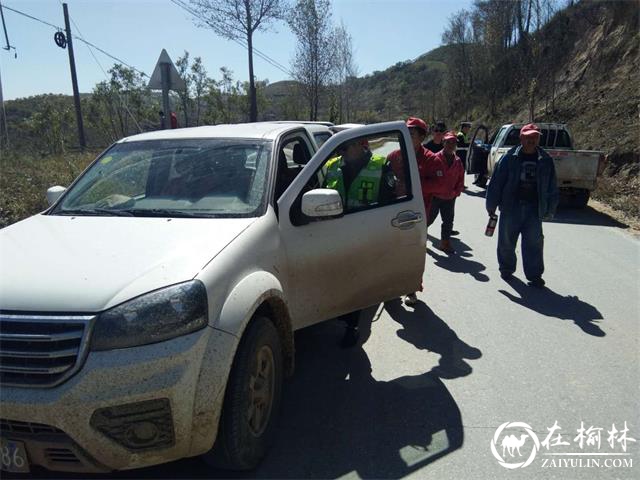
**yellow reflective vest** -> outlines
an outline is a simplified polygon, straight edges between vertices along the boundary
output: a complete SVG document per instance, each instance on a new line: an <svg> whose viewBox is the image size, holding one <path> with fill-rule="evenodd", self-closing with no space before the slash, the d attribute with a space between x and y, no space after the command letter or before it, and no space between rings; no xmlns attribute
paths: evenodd
<svg viewBox="0 0 640 480"><path fill-rule="evenodd" d="M342 172L342 157L340 156L329 160L326 165L327 171L324 186L338 191L347 207L354 208L370 205L379 201L379 193L383 167L386 161L385 157L378 155L372 155L367 165L361 169L350 185L348 192L345 192L344 178Z"/></svg>

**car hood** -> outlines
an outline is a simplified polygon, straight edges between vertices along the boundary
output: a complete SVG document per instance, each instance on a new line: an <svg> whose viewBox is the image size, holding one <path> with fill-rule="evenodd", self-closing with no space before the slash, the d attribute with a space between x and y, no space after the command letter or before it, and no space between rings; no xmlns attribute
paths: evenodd
<svg viewBox="0 0 640 480"><path fill-rule="evenodd" d="M50 312L99 312L144 293L169 285L193 279L203 267L254 221L254 219L222 219L59 216L37 215L0 231L0 310Z"/></svg>

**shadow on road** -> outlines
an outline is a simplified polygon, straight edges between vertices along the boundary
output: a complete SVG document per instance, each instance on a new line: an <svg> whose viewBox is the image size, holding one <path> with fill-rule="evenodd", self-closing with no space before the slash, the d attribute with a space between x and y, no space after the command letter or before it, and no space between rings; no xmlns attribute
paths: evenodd
<svg viewBox="0 0 640 480"><path fill-rule="evenodd" d="M583 225L602 226L624 228L629 228L628 225L617 220L604 213L598 211L588 206L585 208L579 209L564 207L561 206L556 213L551 223L557 223L578 224Z"/></svg>
<svg viewBox="0 0 640 480"><path fill-rule="evenodd" d="M442 378L451 379L468 375L472 372L472 368L464 359L479 359L482 355L480 350L462 341L452 329L423 302L419 301L413 309L406 309L398 299L385 303L385 308L393 320L399 323L404 329L397 331L397 336L418 348L426 350L442 355L437 366L430 372Z"/></svg>
<svg viewBox="0 0 640 480"><path fill-rule="evenodd" d="M476 261L468 260L471 255L471 248L456 237L452 237L452 245L456 252L452 255L440 254L436 253L432 248L427 249L427 253L435 260L435 265L455 273L462 273L471 275L475 279L482 282L488 282L489 278L486 274L482 273L487 268L481 263ZM428 237L434 245L438 244L439 240L429 235Z"/></svg>
<svg viewBox="0 0 640 480"><path fill-rule="evenodd" d="M438 376L431 372L415 376L407 376L388 381L378 381L373 378L369 358L362 347L341 350L336 346L344 327L338 322L327 322L296 333L297 369L295 376L287 386L283 408L284 413L277 436L277 443L262 466L252 475L262 478L334 478L355 472L362 478L400 478L461 447L464 439L460 412L454 400ZM361 316L361 328L365 341L371 324L372 313Z"/></svg>
<svg viewBox="0 0 640 480"><path fill-rule="evenodd" d="M508 283L517 293L519 297L504 290L498 291L514 302L543 315L564 320L571 320L587 334L599 337L605 337L605 332L595 322L604 318L597 308L588 303L581 300L576 296L561 296L548 288L538 289L530 287L514 276Z"/></svg>
<svg viewBox="0 0 640 480"><path fill-rule="evenodd" d="M474 190L467 189L462 191L462 193L468 196L484 198L486 197L486 189Z"/></svg>

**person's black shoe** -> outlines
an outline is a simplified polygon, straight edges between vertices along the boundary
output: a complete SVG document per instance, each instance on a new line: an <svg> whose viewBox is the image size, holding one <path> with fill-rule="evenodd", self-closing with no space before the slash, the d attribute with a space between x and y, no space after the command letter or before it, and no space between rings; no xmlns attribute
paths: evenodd
<svg viewBox="0 0 640 480"><path fill-rule="evenodd" d="M513 273L505 271L501 271L500 274L501 278L506 281L511 280L513 277Z"/></svg>
<svg viewBox="0 0 640 480"><path fill-rule="evenodd" d="M344 335L339 345L343 348L350 348L356 345L359 339L359 328L347 327Z"/></svg>
<svg viewBox="0 0 640 480"><path fill-rule="evenodd" d="M455 230L452 230L451 233L452 236L456 236L459 235L460 232Z"/></svg>
<svg viewBox="0 0 640 480"><path fill-rule="evenodd" d="M543 288L545 285L545 281L540 277L528 281L528 285L537 288Z"/></svg>

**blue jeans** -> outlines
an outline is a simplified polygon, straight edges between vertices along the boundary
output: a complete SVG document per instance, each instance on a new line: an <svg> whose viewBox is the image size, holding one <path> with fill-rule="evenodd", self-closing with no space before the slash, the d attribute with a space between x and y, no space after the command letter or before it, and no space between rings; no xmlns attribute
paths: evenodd
<svg viewBox="0 0 640 480"><path fill-rule="evenodd" d="M517 203L508 213L501 213L499 221L499 229L497 253L500 272L511 274L516 271L517 260L515 252L518 236L521 235L521 249L524 273L528 280L533 280L541 277L544 271L543 252L544 237L542 230L542 223L538 215L538 208L537 203Z"/></svg>

